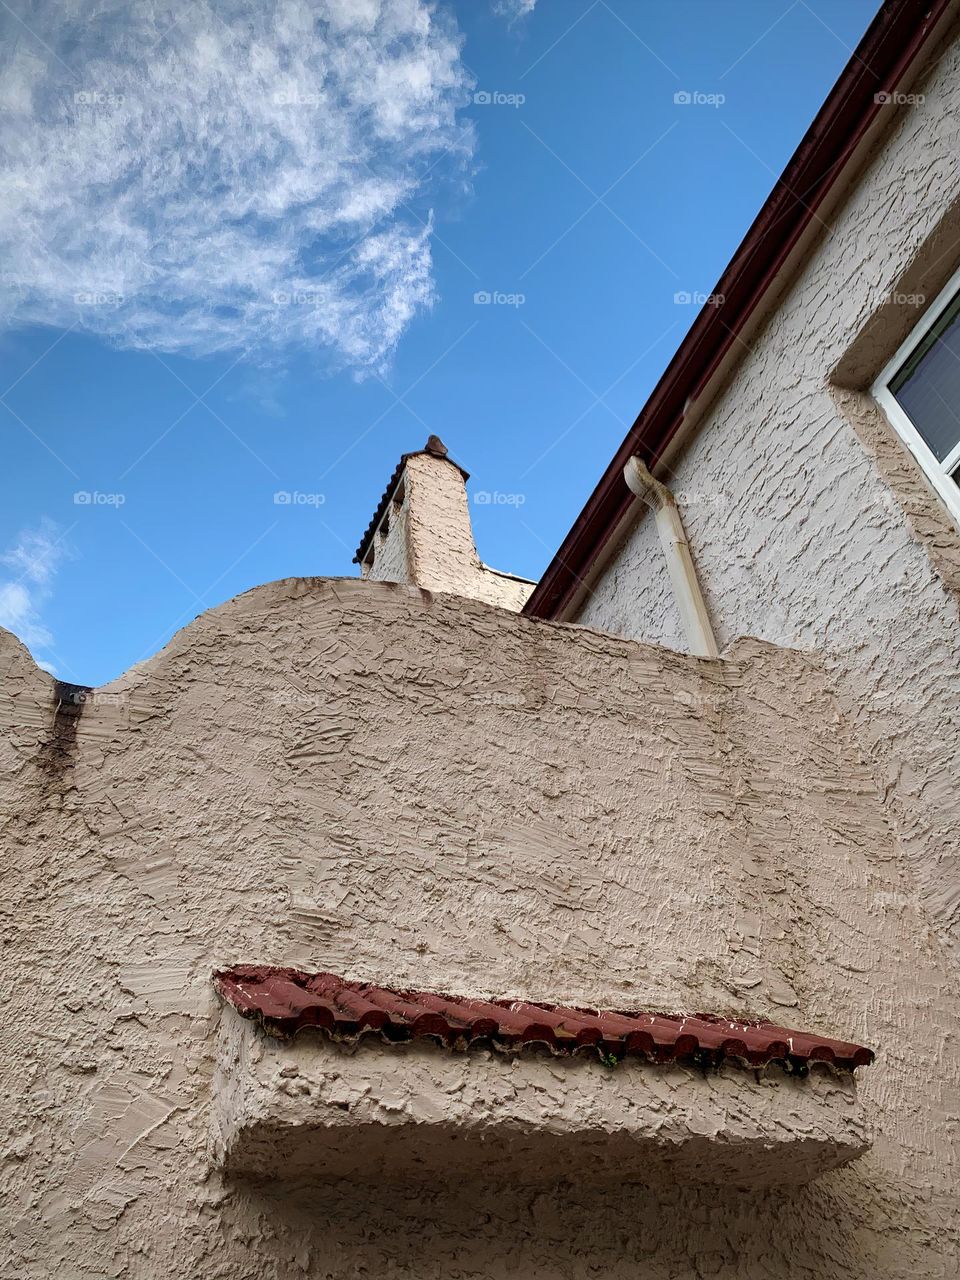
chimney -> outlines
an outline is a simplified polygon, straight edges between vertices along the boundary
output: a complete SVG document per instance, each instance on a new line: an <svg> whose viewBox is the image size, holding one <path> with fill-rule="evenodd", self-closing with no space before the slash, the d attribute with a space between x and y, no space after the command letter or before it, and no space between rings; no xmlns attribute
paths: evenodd
<svg viewBox="0 0 960 1280"><path fill-rule="evenodd" d="M481 563L474 543L466 490L467 472L450 458L446 447L437 435L431 435L421 450L402 455L354 557L366 579L409 583L430 591L465 596L519 611L535 584L489 568Z"/></svg>

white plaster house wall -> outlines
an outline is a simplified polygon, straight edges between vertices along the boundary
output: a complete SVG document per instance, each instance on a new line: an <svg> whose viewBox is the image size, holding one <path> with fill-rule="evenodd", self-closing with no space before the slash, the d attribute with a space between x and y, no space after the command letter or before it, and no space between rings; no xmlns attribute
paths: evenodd
<svg viewBox="0 0 960 1280"><path fill-rule="evenodd" d="M0 631L0 902L4 913L0 1274L23 1280L179 1277L243 1280L360 1276L722 1278L957 1275L960 1263L956 1184L960 1076L953 976L907 879L869 777L815 659L748 641L717 663L393 584L303 578L260 587L198 618L157 655L72 710L14 637ZM572 1161L544 1188L452 1178L425 1187L225 1181L210 1164L209 1136L219 1011L210 980L213 968L240 962L294 965L397 986L588 1004L747 1013L877 1046L878 1062L861 1073L861 1094L877 1138L864 1158L795 1191L755 1192L672 1183L588 1185Z"/></svg>
<svg viewBox="0 0 960 1280"><path fill-rule="evenodd" d="M924 96L921 105L896 107L891 129L823 233L762 331L750 340L732 377L662 477L676 492L699 578L721 646L744 634L819 651L869 760L908 860L938 927L954 941L960 939L960 737L956 729L960 695L960 539L945 510L866 392L924 308L893 304L890 297L905 290L932 300L960 262L957 208L960 201L960 43L956 37L914 90ZM595 582L576 620L614 633L686 648L652 517L643 516Z"/></svg>

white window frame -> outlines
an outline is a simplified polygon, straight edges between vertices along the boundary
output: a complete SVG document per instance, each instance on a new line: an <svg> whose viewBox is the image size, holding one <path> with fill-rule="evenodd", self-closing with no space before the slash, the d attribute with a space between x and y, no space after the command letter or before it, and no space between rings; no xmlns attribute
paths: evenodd
<svg viewBox="0 0 960 1280"><path fill-rule="evenodd" d="M937 459L891 391L889 385L929 331L960 292L960 271L958 269L928 308L921 319L882 371L871 389L871 393L884 411L888 421L914 456L943 501L956 525L960 529L960 483L952 478L952 472L960 466L960 442L942 462Z"/></svg>

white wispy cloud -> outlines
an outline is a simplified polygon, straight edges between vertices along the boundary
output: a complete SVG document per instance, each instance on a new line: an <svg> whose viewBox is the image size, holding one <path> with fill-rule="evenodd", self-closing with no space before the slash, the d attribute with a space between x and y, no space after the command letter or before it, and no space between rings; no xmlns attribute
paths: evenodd
<svg viewBox="0 0 960 1280"><path fill-rule="evenodd" d="M77 325L120 344L197 355L225 348L266 355L289 346L313 350L338 365L375 366L387 358L413 316L433 301L430 204L439 174L472 155L473 133L455 114L468 95L458 36L447 17L426 0L184 0L14 0L0 10L0 166L4 173L0 206L0 325Z"/></svg>
<svg viewBox="0 0 960 1280"><path fill-rule="evenodd" d="M18 636L34 653L52 646L53 638L41 615L41 609L50 594L55 573L67 553L60 526L45 517L36 528L22 530L13 545L0 556L0 563L9 571L5 579L0 581L0 625ZM49 661L41 660L39 664L50 670L54 669Z"/></svg>
<svg viewBox="0 0 960 1280"><path fill-rule="evenodd" d="M500 16L507 18L512 24L532 15L536 5L536 0L494 0L494 11Z"/></svg>

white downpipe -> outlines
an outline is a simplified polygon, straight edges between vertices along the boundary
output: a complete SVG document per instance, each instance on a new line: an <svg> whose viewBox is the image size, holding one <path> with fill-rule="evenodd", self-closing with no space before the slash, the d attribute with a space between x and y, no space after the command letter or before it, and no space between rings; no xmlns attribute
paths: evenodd
<svg viewBox="0 0 960 1280"><path fill-rule="evenodd" d="M624 467L624 478L628 487L637 498L653 510L674 593L691 652L698 657L719 658L719 652L699 583L675 498L667 487L655 479L641 460L633 456Z"/></svg>

